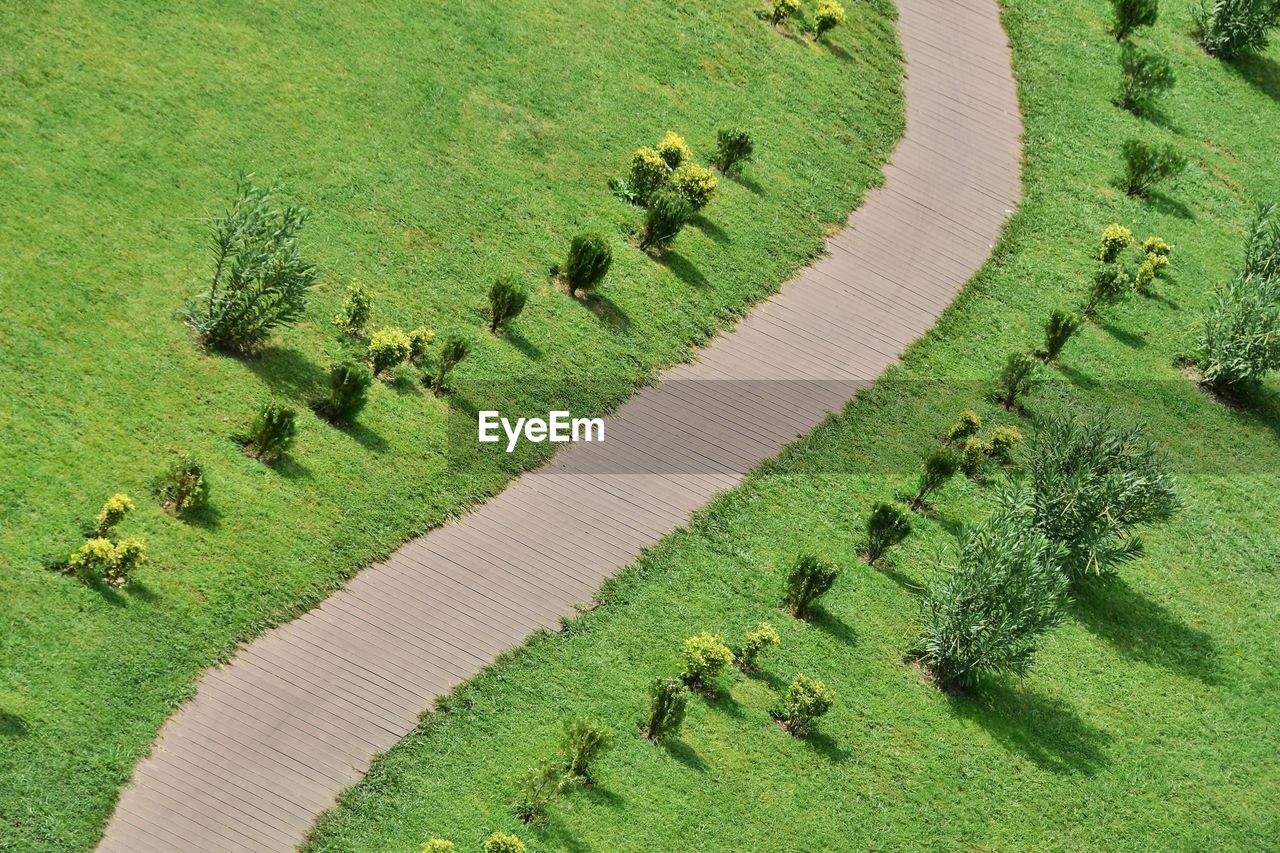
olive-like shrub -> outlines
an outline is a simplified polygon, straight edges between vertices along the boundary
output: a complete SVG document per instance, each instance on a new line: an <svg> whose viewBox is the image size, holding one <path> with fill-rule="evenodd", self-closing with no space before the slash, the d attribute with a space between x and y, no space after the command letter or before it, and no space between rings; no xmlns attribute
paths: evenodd
<svg viewBox="0 0 1280 853"><path fill-rule="evenodd" d="M1121 77L1121 88L1115 103L1120 107L1136 114L1140 114L1151 109L1159 97L1174 86L1176 78L1171 62L1165 54L1159 50L1140 47L1126 41L1122 46L1120 55Z"/></svg>
<svg viewBox="0 0 1280 853"><path fill-rule="evenodd" d="M162 507L167 511L177 514L195 511L204 506L208 499L209 487L208 479L202 466L185 452L179 452L171 464L165 469L156 482L156 492Z"/></svg>
<svg viewBox="0 0 1280 853"><path fill-rule="evenodd" d="M904 541L911 532L911 519L909 513L897 505L886 502L877 502L868 517L866 525L866 535L863 554L868 563L874 565L888 550Z"/></svg>
<svg viewBox="0 0 1280 853"><path fill-rule="evenodd" d="M675 170L685 164L692 161L692 153L684 138L673 132L669 131L656 147L657 153L671 170Z"/></svg>
<svg viewBox="0 0 1280 853"><path fill-rule="evenodd" d="M283 458L293 446L296 439L296 411L290 407L284 406L273 400L266 403L256 415L245 441L245 449L247 453L268 464L272 464Z"/></svg>
<svg viewBox="0 0 1280 853"><path fill-rule="evenodd" d="M522 841L514 835L501 832L495 832L487 837L483 845L483 853L526 853L526 848Z"/></svg>
<svg viewBox="0 0 1280 853"><path fill-rule="evenodd" d="M1128 196L1146 197L1156 184L1175 178L1184 170L1187 164L1186 158L1171 144L1155 144L1132 138L1123 142L1122 149L1125 170L1123 184Z"/></svg>
<svg viewBox="0 0 1280 853"><path fill-rule="evenodd" d="M1097 266L1087 302L1080 315L1085 318L1094 318L1101 307L1118 303L1132 292L1132 280L1119 263L1103 263Z"/></svg>
<svg viewBox="0 0 1280 853"><path fill-rule="evenodd" d="M320 414L333 423L338 424L351 424L367 402L369 389L373 381L373 373L364 364L349 360L332 365L329 374L329 387L327 395L316 408Z"/></svg>
<svg viewBox="0 0 1280 853"><path fill-rule="evenodd" d="M828 32L846 20L846 14L842 5L836 0L819 0L814 14L814 41L820 40Z"/></svg>
<svg viewBox="0 0 1280 853"><path fill-rule="evenodd" d="M778 706L772 711L773 715L790 734L803 738L812 732L815 721L829 711L834 702L834 695L822 681L801 673L796 675Z"/></svg>
<svg viewBox="0 0 1280 853"><path fill-rule="evenodd" d="M756 629L746 632L737 659L737 667L745 673L755 672L758 667L758 659L761 654L770 647L777 646L780 642L779 634L771 624L763 622Z"/></svg>
<svg viewBox="0 0 1280 853"><path fill-rule="evenodd" d="M1241 276L1220 291L1206 313L1196 346L1195 361L1203 380L1219 391L1235 391L1260 380L1271 371L1280 370L1280 286L1256 276L1246 277Z"/></svg>
<svg viewBox="0 0 1280 853"><path fill-rule="evenodd" d="M641 234L640 247L644 249L666 247L680 232L694 213L693 205L682 194L669 190L660 190L652 196L645 214L645 218Z"/></svg>
<svg viewBox="0 0 1280 853"><path fill-rule="evenodd" d="M1251 224L1246 238L1243 274L1247 277L1254 277L1280 285L1280 207L1273 203L1261 205Z"/></svg>
<svg viewBox="0 0 1280 853"><path fill-rule="evenodd" d="M633 154L628 177L628 188L633 199L641 205L647 205L653 194L667 185L671 175L672 169L658 151L651 147L642 147Z"/></svg>
<svg viewBox="0 0 1280 853"><path fill-rule="evenodd" d="M504 275L497 278L489 291L488 298L490 310L490 332L495 333L500 329L505 327L523 311L528 298L528 292L525 286L513 277Z"/></svg>
<svg viewBox="0 0 1280 853"><path fill-rule="evenodd" d="M357 281L351 283L348 288L346 297L338 314L333 317L333 323L346 334L353 336L362 336L371 316L372 306L372 292L362 284Z"/></svg>
<svg viewBox="0 0 1280 853"><path fill-rule="evenodd" d="M571 296L576 295L579 291L590 292L596 289L607 274L613 259L612 250L607 238L599 232L590 232L576 235L571 241L567 258L559 273Z"/></svg>
<svg viewBox="0 0 1280 853"><path fill-rule="evenodd" d="M720 636L706 631L685 640L682 647L682 657L684 664L682 679L693 688L707 688L722 671L734 661L733 653Z"/></svg>
<svg viewBox="0 0 1280 853"><path fill-rule="evenodd" d="M1193 34L1206 52L1221 59L1232 60L1246 52L1266 50L1269 40L1269 31L1280 25L1280 4L1272 0L1195 0L1192 6Z"/></svg>
<svg viewBox="0 0 1280 853"><path fill-rule="evenodd" d="M912 509L918 511L923 509L929 496L942 487L959 469L961 460L958 453L950 448L935 448L925 459L921 476L915 495L911 499L909 504Z"/></svg>
<svg viewBox="0 0 1280 853"><path fill-rule="evenodd" d="M1138 29L1153 26L1158 17L1158 0L1111 0L1113 11L1113 19L1112 32L1118 42L1126 39Z"/></svg>
<svg viewBox="0 0 1280 853"><path fill-rule="evenodd" d="M708 204L716 192L718 180L712 170L694 163L685 163L672 173L670 181L671 189L685 198L695 211L700 211Z"/></svg>
<svg viewBox="0 0 1280 853"><path fill-rule="evenodd" d="M668 677L658 679L651 689L649 710L643 726L644 735L652 741L660 742L678 732L685 715L690 694L689 690L682 680Z"/></svg>
<svg viewBox="0 0 1280 853"><path fill-rule="evenodd" d="M409 336L399 327L387 327L376 332L372 335L368 349L368 357L374 376L382 375L406 361L410 353L411 345Z"/></svg>
<svg viewBox="0 0 1280 853"><path fill-rule="evenodd" d="M784 603L797 618L805 619L816 601L832 588L839 575L839 568L834 562L812 554L802 554L796 560L787 576Z"/></svg>
<svg viewBox="0 0 1280 853"><path fill-rule="evenodd" d="M527 824L542 818L553 799L571 788L575 781L567 772L563 762L548 759L540 762L526 771L519 779L517 785L517 796L511 805L515 816L523 823Z"/></svg>
<svg viewBox="0 0 1280 853"><path fill-rule="evenodd" d="M717 135L717 152L714 164L717 169L724 174L729 175L735 174L741 170L741 166L752 159L754 152L753 142L749 134L745 130L737 129L720 129Z"/></svg>

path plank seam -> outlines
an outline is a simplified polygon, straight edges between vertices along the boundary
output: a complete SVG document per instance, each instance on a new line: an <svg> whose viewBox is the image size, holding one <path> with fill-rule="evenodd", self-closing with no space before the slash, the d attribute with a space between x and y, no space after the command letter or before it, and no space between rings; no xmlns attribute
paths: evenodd
<svg viewBox="0 0 1280 853"><path fill-rule="evenodd" d="M1008 47L995 0L899 0L899 30L906 58L906 132L885 169L885 186L872 191L816 262L686 364L672 367L654 387L641 389L605 422L606 442L567 446L546 465L515 480L504 492L458 519L407 543L386 560L368 567L317 608L253 641L230 662L204 673L194 698L169 719L121 797L99 847L103 851L279 851L296 849L319 814L362 777L375 757L413 729L421 710L539 628L554 628L606 580L687 520L717 494L740 483L749 469L808 432L870 384L931 326L986 259L1021 194L1021 123Z"/></svg>

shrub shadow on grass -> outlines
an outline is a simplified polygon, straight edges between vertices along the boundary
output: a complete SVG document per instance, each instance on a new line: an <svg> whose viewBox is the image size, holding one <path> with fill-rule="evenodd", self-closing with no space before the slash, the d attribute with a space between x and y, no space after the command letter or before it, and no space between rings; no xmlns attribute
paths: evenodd
<svg viewBox="0 0 1280 853"><path fill-rule="evenodd" d="M1280 101L1280 64L1270 57L1263 54L1249 53L1229 63L1224 63L1224 66L1250 85L1274 100Z"/></svg>
<svg viewBox="0 0 1280 853"><path fill-rule="evenodd" d="M626 331L630 328L631 322L629 315L606 295L597 292L579 298L580 303L582 304L608 326L620 331Z"/></svg>
<svg viewBox="0 0 1280 853"><path fill-rule="evenodd" d="M220 527L222 514L215 504L207 501L196 510L188 510L173 516L179 520L192 526L212 531L216 530Z"/></svg>
<svg viewBox="0 0 1280 853"><path fill-rule="evenodd" d="M1079 774L1091 776L1111 763L1104 750L1112 737L1079 716L1075 710L1057 698L1046 696L1023 685L1019 689L994 681L982 685L972 694L946 694L953 713L980 725L1007 749L1019 751L1041 768L1057 774Z"/></svg>
<svg viewBox="0 0 1280 853"><path fill-rule="evenodd" d="M853 57L848 51L828 39L823 39L820 43L831 55L843 61L852 61Z"/></svg>
<svg viewBox="0 0 1280 853"><path fill-rule="evenodd" d="M1161 191L1153 189L1149 191L1146 197L1138 199L1148 207L1160 214L1181 218L1192 222L1196 221L1194 213L1183 203Z"/></svg>
<svg viewBox="0 0 1280 853"><path fill-rule="evenodd" d="M1081 624L1093 634L1107 641L1122 657L1168 669L1179 674L1194 677L1209 685L1220 682L1219 656L1210 634L1186 625L1167 609L1131 587L1121 577L1106 581L1083 584L1075 592L1074 612Z"/></svg>
<svg viewBox="0 0 1280 853"><path fill-rule="evenodd" d="M764 187L751 178L741 173L737 174L727 176L733 181L759 197L766 197L768 194Z"/></svg>
<svg viewBox="0 0 1280 853"><path fill-rule="evenodd" d="M703 233L707 237L720 244L727 244L733 242L728 235L719 225L711 221L704 216L700 214L690 220L690 223Z"/></svg>
<svg viewBox="0 0 1280 853"><path fill-rule="evenodd" d="M380 454L384 452L389 448L389 444L380 434L358 422L340 428L340 431L350 436L363 447L373 453Z"/></svg>
<svg viewBox="0 0 1280 853"><path fill-rule="evenodd" d="M255 357L240 357L240 361L277 395L294 399L303 399L324 381L325 373L301 351L292 348L266 347Z"/></svg>
<svg viewBox="0 0 1280 853"><path fill-rule="evenodd" d="M662 264L684 283L693 287L703 288L709 286L710 282L703 275L692 263L678 252L672 250L661 260Z"/></svg>
<svg viewBox="0 0 1280 853"><path fill-rule="evenodd" d="M799 740L819 755L835 765L848 761L852 755L851 751L842 747L829 735L823 731L819 730L812 732Z"/></svg>
<svg viewBox="0 0 1280 853"><path fill-rule="evenodd" d="M856 630L834 614L821 607L814 607L807 621L815 627L840 642L851 647L858 645L858 638Z"/></svg>
<svg viewBox="0 0 1280 853"><path fill-rule="evenodd" d="M1099 321L1098 326L1122 344L1133 349L1145 349L1148 345L1146 339L1142 336L1129 331L1110 322L1103 321Z"/></svg>
<svg viewBox="0 0 1280 853"><path fill-rule="evenodd" d="M1073 367L1059 363L1057 366L1058 370L1063 374L1072 385L1083 390L1089 390L1098 387L1098 383L1095 379Z"/></svg>
<svg viewBox="0 0 1280 853"><path fill-rule="evenodd" d="M28 736L29 728L23 717L0 709L0 737L13 738L19 738Z"/></svg>
<svg viewBox="0 0 1280 853"><path fill-rule="evenodd" d="M516 329L507 329L503 338L524 355L529 358L535 360L541 359L543 354L542 350L530 341L523 333Z"/></svg>
<svg viewBox="0 0 1280 853"><path fill-rule="evenodd" d="M593 848L582 841L557 813L551 812L543 819L526 828L536 834L540 840L539 848L544 846L567 851L571 853L589 853Z"/></svg>
<svg viewBox="0 0 1280 853"><path fill-rule="evenodd" d="M721 688L714 693L702 694L705 702L711 708L740 720L744 715L741 707L737 700L732 696L730 690Z"/></svg>
<svg viewBox="0 0 1280 853"><path fill-rule="evenodd" d="M669 738L660 745L672 758L689 768L701 772L706 772L709 768L697 751L681 738Z"/></svg>

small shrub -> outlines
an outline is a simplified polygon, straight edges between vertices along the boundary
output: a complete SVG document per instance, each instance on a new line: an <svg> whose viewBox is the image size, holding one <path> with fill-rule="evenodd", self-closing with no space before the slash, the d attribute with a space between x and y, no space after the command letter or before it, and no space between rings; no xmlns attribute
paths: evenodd
<svg viewBox="0 0 1280 853"><path fill-rule="evenodd" d="M566 773L563 763L546 760L528 769L518 782L518 794L512 805L514 814L523 823L528 824L544 816L547 808L554 797L566 791L574 780Z"/></svg>
<svg viewBox="0 0 1280 853"><path fill-rule="evenodd" d="M954 444L974 435L981 429L982 423L980 416L972 410L966 410L961 412L957 419L947 432L946 439L946 444Z"/></svg>
<svg viewBox="0 0 1280 853"><path fill-rule="evenodd" d="M770 11L767 16L769 21L777 27L787 22L799 11L800 5L800 0L772 0Z"/></svg>
<svg viewBox="0 0 1280 853"><path fill-rule="evenodd" d="M1246 239L1244 268L1243 272L1246 277L1253 277L1272 282L1280 282L1280 210L1274 202L1260 207L1252 222Z"/></svg>
<svg viewBox="0 0 1280 853"><path fill-rule="evenodd" d="M108 498L99 514L97 515L92 533L96 537L105 537L127 514L135 509L134 503L128 495L123 493L117 493Z"/></svg>
<svg viewBox="0 0 1280 853"><path fill-rule="evenodd" d="M718 180L712 170L694 163L686 163L673 172L670 182L672 190L683 196L696 211L702 210L713 197L718 185Z"/></svg>
<svg viewBox="0 0 1280 853"><path fill-rule="evenodd" d="M567 773L573 778L585 784L594 783L593 768L598 759L611 744L611 736L605 728L595 721L586 719L577 719L566 724L561 749Z"/></svg>
<svg viewBox="0 0 1280 853"><path fill-rule="evenodd" d="M658 743L673 735L679 730L685 715L690 694L687 686L679 678L660 678L655 683L651 691L651 698L649 714L644 726L645 736Z"/></svg>
<svg viewBox="0 0 1280 853"><path fill-rule="evenodd" d="M427 352L435 337L435 332L431 329L424 327L418 327L408 333L410 347L408 359L415 366L422 366Z"/></svg>
<svg viewBox="0 0 1280 853"><path fill-rule="evenodd" d="M784 602L796 617L802 619L807 617L813 604L823 595L831 589L839 575L839 567L831 561L812 554L801 554L788 573L786 594Z"/></svg>
<svg viewBox="0 0 1280 853"><path fill-rule="evenodd" d="M1096 269L1089 295L1089 299L1081 313L1083 318L1093 318L1101 307L1117 303L1130 293L1132 281L1118 263L1100 263Z"/></svg>
<svg viewBox="0 0 1280 853"><path fill-rule="evenodd" d="M448 334L443 340L437 359L436 371L433 381L434 388L445 389L448 375L469 353L471 346L470 340L457 332Z"/></svg>
<svg viewBox="0 0 1280 853"><path fill-rule="evenodd" d="M990 441L975 436L966 440L962 446L960 453L960 467L965 476L971 479L982 477L992 454L992 445Z"/></svg>
<svg viewBox="0 0 1280 853"><path fill-rule="evenodd" d="M1113 223L1105 228L1102 235L1101 247L1097 257L1103 264L1113 264L1117 262L1123 251L1135 242L1131 230L1121 225Z"/></svg>
<svg viewBox="0 0 1280 853"><path fill-rule="evenodd" d="M214 269L209 289L195 299L185 310L187 321L210 347L250 352L267 338L273 329L294 324L304 312L307 292L315 283L318 269L304 260L295 241L306 219L298 206L275 207L272 189L258 188L241 177L231 208L214 224Z"/></svg>
<svg viewBox="0 0 1280 853"><path fill-rule="evenodd" d="M640 246L645 249L663 247L669 244L678 234L693 215L694 209L688 200L682 195L670 190L661 190L653 195L647 208L641 237Z"/></svg>
<svg viewBox="0 0 1280 853"><path fill-rule="evenodd" d="M321 414L335 424L350 424L367 403L369 389L373 381L373 374L364 365L354 361L345 361L331 366L329 377L329 389L328 394L319 407Z"/></svg>
<svg viewBox="0 0 1280 853"><path fill-rule="evenodd" d="M209 484L201 465L185 453L179 452L171 464L161 475L156 484L156 491L164 510L178 514L197 510L207 502Z"/></svg>
<svg viewBox="0 0 1280 853"><path fill-rule="evenodd" d="M612 250L605 235L596 232L578 234L572 239L567 259L561 270L561 275L571 296L580 291L590 292L596 288L606 275L612 262Z"/></svg>
<svg viewBox="0 0 1280 853"><path fill-rule="evenodd" d="M1121 86L1120 93L1115 102L1117 106L1135 113L1140 113L1151 109L1158 97L1172 88L1177 80L1171 63L1165 54L1157 50L1138 47L1127 41L1122 46L1120 55L1121 75Z"/></svg>
<svg viewBox="0 0 1280 853"><path fill-rule="evenodd" d="M1024 495L1011 492L1001 496L1000 505L985 522L965 532L959 564L953 571L941 573L928 587L922 599L921 657L944 687L971 688L985 672L1002 672L1021 676L1031 667L1040 637L1063 621L1067 579L1057 567L1058 549L1034 527Z"/></svg>
<svg viewBox="0 0 1280 853"><path fill-rule="evenodd" d="M753 143L751 137L746 131L739 129L722 129L718 131L716 160L714 164L718 170L725 174L734 174L741 170L741 166L753 158Z"/></svg>
<svg viewBox="0 0 1280 853"><path fill-rule="evenodd" d="M1158 16L1158 0L1111 0L1114 15L1113 20L1112 32L1118 42L1127 38L1139 28L1153 26Z"/></svg>
<svg viewBox="0 0 1280 853"><path fill-rule="evenodd" d="M642 205L647 205L653 193L666 186L670 178L672 169L656 149L649 147L639 148L633 155L628 178L628 187L635 200Z"/></svg>
<svg viewBox="0 0 1280 853"><path fill-rule="evenodd" d="M296 413L294 409L281 405L274 401L269 401L258 412L247 436L246 451L263 462L271 464L283 458L293 446L296 438Z"/></svg>
<svg viewBox="0 0 1280 853"><path fill-rule="evenodd" d="M1042 379L1039 375L1040 361L1029 353L1011 353L1007 358L997 380L995 392L996 399L1010 411L1020 406L1019 401L1041 383Z"/></svg>
<svg viewBox="0 0 1280 853"><path fill-rule="evenodd" d="M910 502L911 508L918 511L923 508L926 499L948 481L959 470L960 458L956 452L948 448L937 448L926 457L920 482L916 493Z"/></svg>
<svg viewBox="0 0 1280 853"><path fill-rule="evenodd" d="M873 507L866 524L866 542L864 553L868 562L873 565L891 548L904 541L911 531L910 514L894 504L879 501Z"/></svg>
<svg viewBox="0 0 1280 853"><path fill-rule="evenodd" d="M684 640L682 651L684 666L682 677L691 687L706 687L719 675L722 670L733 662L734 657L732 652L719 636L706 632Z"/></svg>
<svg viewBox="0 0 1280 853"><path fill-rule="evenodd" d="M1174 178L1186 168L1186 158L1170 144L1157 145L1136 139L1128 139L1123 143L1122 152L1125 165L1124 188L1129 195L1145 197L1156 184Z"/></svg>
<svg viewBox="0 0 1280 853"><path fill-rule="evenodd" d="M1272 0L1196 0L1192 6L1193 33L1204 50L1212 55L1225 60L1232 60L1249 51L1264 51L1268 44L1268 31L1280 25L1280 4Z"/></svg>
<svg viewBox="0 0 1280 853"><path fill-rule="evenodd" d="M1013 450L1023 439L1022 433L1017 427L1009 426L998 426L992 430L990 442L990 458L999 465L1009 465L1013 460Z"/></svg>
<svg viewBox="0 0 1280 853"><path fill-rule="evenodd" d="M1073 313L1059 308L1052 312L1045 325L1045 346L1041 353L1042 358L1045 363L1050 363L1057 359L1065 345L1079 329L1083 323L1082 317Z"/></svg>
<svg viewBox="0 0 1280 853"><path fill-rule="evenodd" d="M483 847L483 853L526 853L525 845L517 836L500 832L493 832L485 841Z"/></svg>
<svg viewBox="0 0 1280 853"><path fill-rule="evenodd" d="M493 334L505 326L522 312L527 301L528 293L524 285L510 276L501 276L496 279L489 292L488 297L490 309L490 330Z"/></svg>
<svg viewBox="0 0 1280 853"><path fill-rule="evenodd" d="M846 14L842 5L836 0L819 0L816 9L814 19L814 37L815 41L819 40L829 31L846 20Z"/></svg>
<svg viewBox="0 0 1280 853"><path fill-rule="evenodd" d="M333 319L333 323L344 332L349 335L358 336L362 335L371 315L372 303L372 293L359 282L353 282L348 288L347 295L339 313Z"/></svg>
<svg viewBox="0 0 1280 853"><path fill-rule="evenodd" d="M749 631L745 634L741 648L737 658L737 664L740 670L747 673L757 671L757 659L765 650L780 643L780 638L776 630L768 622L760 624L755 630Z"/></svg>
<svg viewBox="0 0 1280 853"><path fill-rule="evenodd" d="M656 148L657 153L671 170L675 170L684 164L692 161L692 153L684 138L672 132L668 132Z"/></svg>
<svg viewBox="0 0 1280 853"><path fill-rule="evenodd" d="M1152 253L1146 255L1135 276L1134 283L1134 288L1141 293L1149 293L1154 283L1159 277L1161 272L1170 264L1167 256Z"/></svg>
<svg viewBox="0 0 1280 853"><path fill-rule="evenodd" d="M370 340L368 355L374 376L383 374L406 361L410 353L411 345L409 337L403 330L397 327L388 327L374 333Z"/></svg>
<svg viewBox="0 0 1280 853"><path fill-rule="evenodd" d="M1157 236L1149 236L1141 245L1141 249L1145 255L1155 255L1167 258L1171 255L1172 248L1165 240Z"/></svg>
<svg viewBox="0 0 1280 853"><path fill-rule="evenodd" d="M785 696L773 713L786 730L795 736L803 737L811 732L814 722L829 711L834 701L833 695L823 682L801 673L796 675L789 687Z"/></svg>
<svg viewBox="0 0 1280 853"><path fill-rule="evenodd" d="M432 838L422 844L421 853L455 853L456 848L454 842L444 839Z"/></svg>
<svg viewBox="0 0 1280 853"><path fill-rule="evenodd" d="M67 561L66 570L86 581L99 581L113 587L124 586L132 571L146 561L144 543L138 538L127 538L115 543L104 537L95 537L86 541Z"/></svg>
<svg viewBox="0 0 1280 853"><path fill-rule="evenodd" d="M1261 379L1269 372L1280 369L1280 296L1275 285L1256 277L1239 278L1221 290L1206 313L1196 347L1196 364L1204 380L1220 391L1234 390Z"/></svg>

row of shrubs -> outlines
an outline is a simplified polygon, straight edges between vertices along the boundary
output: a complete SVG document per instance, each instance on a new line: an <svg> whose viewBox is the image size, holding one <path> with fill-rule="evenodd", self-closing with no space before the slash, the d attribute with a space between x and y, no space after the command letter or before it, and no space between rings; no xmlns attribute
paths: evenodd
<svg viewBox="0 0 1280 853"><path fill-rule="evenodd" d="M831 30L846 20L846 12L838 0L817 0L812 23L805 22L801 29L811 32L814 40L819 41ZM773 25L780 28L797 24L797 17L801 8L801 0L770 0L769 9L760 14Z"/></svg>
<svg viewBox="0 0 1280 853"><path fill-rule="evenodd" d="M1195 0L1191 3L1192 35L1207 53L1225 60L1232 60L1247 52L1264 50L1268 47L1270 32L1280 26L1280 4L1274 0ZM1127 39L1137 31L1154 25L1159 15L1159 0L1111 0L1113 11L1113 32L1118 42Z"/></svg>

